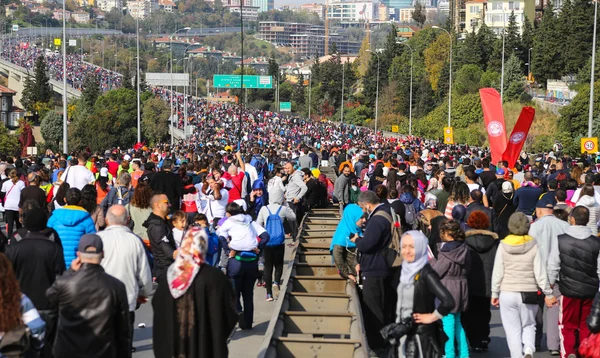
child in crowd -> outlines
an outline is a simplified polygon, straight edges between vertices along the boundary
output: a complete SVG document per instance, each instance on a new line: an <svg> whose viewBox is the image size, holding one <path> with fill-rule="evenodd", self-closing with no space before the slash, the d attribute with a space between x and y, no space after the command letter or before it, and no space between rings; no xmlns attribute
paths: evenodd
<svg viewBox="0 0 600 358"><path fill-rule="evenodd" d="M208 237L206 254L205 255L205 262L212 266L216 266L219 262L220 245L218 237L213 229L211 229L207 218L205 214L197 213L194 218L194 224L199 226L204 229Z"/></svg>
<svg viewBox="0 0 600 358"><path fill-rule="evenodd" d="M468 303L468 294L467 275L470 269L470 253L466 244L464 244L465 234L462 230L458 222L452 220L444 223L440 226L440 235L442 243L439 249L437 261L432 266L440 277L442 283L448 290L454 298L455 305L451 312L442 318L443 329L448 338L445 345L445 358L456 358L456 349L455 342L458 343L459 358L465 358L469 357L469 344L467 340L466 335L461 323L460 313L466 310Z"/></svg>
<svg viewBox="0 0 600 358"><path fill-rule="evenodd" d="M171 218L171 223L173 227L172 232L173 230L173 238L178 249L181 245L182 241L187 222L187 217L186 213L180 210L176 210L173 214Z"/></svg>

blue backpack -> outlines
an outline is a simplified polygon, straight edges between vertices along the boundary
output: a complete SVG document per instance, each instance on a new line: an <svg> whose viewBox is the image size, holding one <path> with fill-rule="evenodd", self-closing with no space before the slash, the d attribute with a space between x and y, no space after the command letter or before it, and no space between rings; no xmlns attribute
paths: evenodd
<svg viewBox="0 0 600 358"><path fill-rule="evenodd" d="M266 221L266 226L265 228L268 233L270 238L266 245L270 247L282 245L284 243L285 237L283 222L279 214L283 206L281 206L274 215L270 210L267 206L267 208L269 215Z"/></svg>
<svg viewBox="0 0 600 358"><path fill-rule="evenodd" d="M219 239L217 235L214 231L212 233L208 228L206 229L208 238L207 245L207 255L213 255L218 252L219 246Z"/></svg>
<svg viewBox="0 0 600 358"><path fill-rule="evenodd" d="M258 180L264 181L267 179L268 175L268 166L265 159L261 156L253 156L251 160L250 164L256 168L258 176Z"/></svg>

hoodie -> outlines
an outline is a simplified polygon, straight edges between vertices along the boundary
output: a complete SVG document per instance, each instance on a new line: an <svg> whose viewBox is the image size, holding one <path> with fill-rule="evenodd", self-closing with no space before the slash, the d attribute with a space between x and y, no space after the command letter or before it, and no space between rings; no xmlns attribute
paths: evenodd
<svg viewBox="0 0 600 358"><path fill-rule="evenodd" d="M583 195L585 196L580 197L576 205L579 206L585 206L589 211L589 218L587 226L591 231L593 235L598 235L598 219L600 216L600 205L595 200L595 198L587 195Z"/></svg>
<svg viewBox="0 0 600 358"><path fill-rule="evenodd" d="M469 247L471 255L471 269L467 277L470 296L487 297L491 297L491 280L494 262L499 242L497 234L486 230L474 230L465 231L466 238L465 243Z"/></svg>
<svg viewBox="0 0 600 358"><path fill-rule="evenodd" d="M527 235L520 236L516 235L508 235L500 244L496 255L493 269L491 291L492 298L498 298L500 291L517 292L537 292L539 286L543 292L548 298L553 295L548 281L546 268L543 264L535 241L531 236Z"/></svg>
<svg viewBox="0 0 600 358"><path fill-rule="evenodd" d="M157 278L157 281L162 279L161 276L165 273L167 269L174 261L173 254L176 249L176 246L171 226L166 220L155 214L151 213L148 218L143 224L147 231L148 238L150 242L152 254L153 254L155 261L153 276Z"/></svg>
<svg viewBox="0 0 600 358"><path fill-rule="evenodd" d="M258 237L265 232L264 228L255 222L253 222L251 216L243 214L240 214L229 217L217 231L217 235L223 240L231 239L226 243L229 249L237 251L250 251L258 247Z"/></svg>
<svg viewBox="0 0 600 358"><path fill-rule="evenodd" d="M422 202L416 198L410 193L402 193L399 199L402 203L407 204L412 204L415 209L415 213L417 214L421 211L425 209L425 208Z"/></svg>
<svg viewBox="0 0 600 358"><path fill-rule="evenodd" d="M83 207L72 205L68 205L54 211L48 220L47 227L54 229L58 234L61 240L64 252L65 266L70 267L71 263L76 257L76 253L80 237L86 234L91 234L96 232L94 223L89 213Z"/></svg>
<svg viewBox="0 0 600 358"><path fill-rule="evenodd" d="M535 239L542 259L542 263L547 267L549 257L551 252L558 250L558 236L564 234L565 232L570 226L569 224L557 218L553 215L547 215L537 219L530 227L529 234Z"/></svg>
<svg viewBox="0 0 600 358"><path fill-rule="evenodd" d="M452 295L455 304L451 313L463 312L467 310L469 291L468 289L467 276L470 270L471 260L470 253L467 245L463 242L455 241L445 242L439 245L438 256L437 260L432 265L433 269L437 272L440 277L442 283Z"/></svg>

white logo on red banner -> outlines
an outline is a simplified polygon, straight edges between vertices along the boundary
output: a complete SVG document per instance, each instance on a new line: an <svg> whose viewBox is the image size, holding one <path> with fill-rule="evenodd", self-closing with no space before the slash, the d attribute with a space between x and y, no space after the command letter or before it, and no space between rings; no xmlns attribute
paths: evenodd
<svg viewBox="0 0 600 358"><path fill-rule="evenodd" d="M497 137L501 136L504 132L504 129L503 124L497 121L493 121L488 124L487 129L489 135L493 137Z"/></svg>
<svg viewBox="0 0 600 358"><path fill-rule="evenodd" d="M517 132L513 134L512 134L510 138L510 142L514 144L517 144L521 142L525 139L526 136L524 132Z"/></svg>

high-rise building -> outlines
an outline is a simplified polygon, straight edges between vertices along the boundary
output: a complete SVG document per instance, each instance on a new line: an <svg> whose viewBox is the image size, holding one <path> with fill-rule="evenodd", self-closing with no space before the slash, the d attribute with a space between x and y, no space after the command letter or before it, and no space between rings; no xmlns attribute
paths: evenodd
<svg viewBox="0 0 600 358"><path fill-rule="evenodd" d="M120 9L122 8L122 4L121 0L97 0L97 5L101 10L105 12L109 12L114 8Z"/></svg>
<svg viewBox="0 0 600 358"><path fill-rule="evenodd" d="M381 2L387 7L390 9L394 9L398 10L404 8L414 7L413 4L413 0L382 0Z"/></svg>
<svg viewBox="0 0 600 358"><path fill-rule="evenodd" d="M362 1L359 0L355 1L333 1L329 3L327 10L327 18L331 20L337 20L343 23L350 23L365 22L374 20L374 14L376 14L375 8L376 8L375 4L371 1Z"/></svg>
<svg viewBox="0 0 600 358"><path fill-rule="evenodd" d="M314 3L310 3L308 4L304 4L300 6L300 10L306 11L310 13L314 12L318 14L319 17L322 21L325 17L325 5L323 4Z"/></svg>
<svg viewBox="0 0 600 358"><path fill-rule="evenodd" d="M252 6L257 7L258 7L258 12L267 12L273 10L274 10L274 0L253 0L253 2Z"/></svg>

